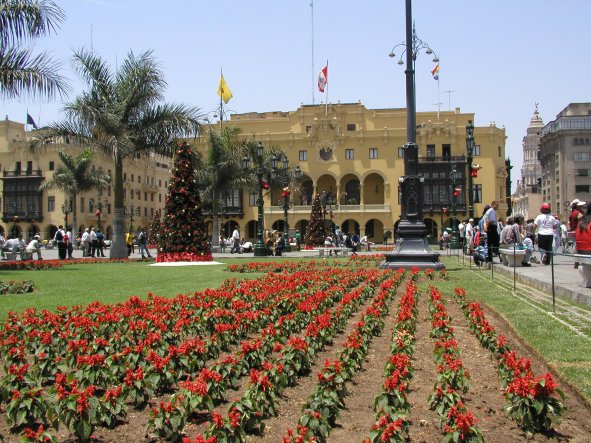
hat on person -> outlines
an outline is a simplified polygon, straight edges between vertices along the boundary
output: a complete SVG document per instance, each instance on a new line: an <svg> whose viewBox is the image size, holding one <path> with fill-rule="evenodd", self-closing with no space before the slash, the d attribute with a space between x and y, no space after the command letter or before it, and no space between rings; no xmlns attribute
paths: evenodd
<svg viewBox="0 0 591 443"><path fill-rule="evenodd" d="M36 239L40 239L40 236L39 235L35 235L34 238Z"/></svg>
<svg viewBox="0 0 591 443"><path fill-rule="evenodd" d="M580 199L575 198L570 204L571 207L576 205L577 206L584 204L584 203L579 200Z"/></svg>
<svg viewBox="0 0 591 443"><path fill-rule="evenodd" d="M542 213L546 213L546 214L551 212L551 207L549 203L543 203L541 206L540 210Z"/></svg>
<svg viewBox="0 0 591 443"><path fill-rule="evenodd" d="M469 222L473 222L474 220L475 219L471 218L467 221Z"/></svg>

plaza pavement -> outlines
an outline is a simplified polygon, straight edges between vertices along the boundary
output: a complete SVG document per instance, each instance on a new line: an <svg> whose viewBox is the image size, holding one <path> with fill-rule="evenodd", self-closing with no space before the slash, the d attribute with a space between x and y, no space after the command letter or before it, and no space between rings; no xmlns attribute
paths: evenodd
<svg viewBox="0 0 591 443"><path fill-rule="evenodd" d="M495 273L502 274L512 279L514 270L517 281L552 295L552 279L554 279L554 291L556 296L574 301L587 306L591 308L591 288L585 288L582 284L582 278L578 270L574 268L574 258L566 254L558 254L554 259L554 266L531 263L532 267L522 267L510 268L500 263L497 258L493 266L493 270L482 267L477 272L490 273L493 278ZM458 251L441 251L441 256L452 260L451 265L446 261L449 270L453 267L453 261L463 266L478 269L470 260L468 256L462 254ZM319 258L317 252L304 250L298 251L293 251L275 259L281 259L299 257L314 257ZM226 253L214 253L214 260L220 258L251 259L255 255L252 253L234 254ZM42 255L44 259L58 259L57 249L46 250L42 249ZM137 247L130 258L141 258ZM82 252L75 249L74 258L81 258ZM376 253L359 251L360 255ZM155 256L157 251L150 249L150 253ZM109 249L105 249L105 255L109 256ZM539 257L538 253L534 254Z"/></svg>

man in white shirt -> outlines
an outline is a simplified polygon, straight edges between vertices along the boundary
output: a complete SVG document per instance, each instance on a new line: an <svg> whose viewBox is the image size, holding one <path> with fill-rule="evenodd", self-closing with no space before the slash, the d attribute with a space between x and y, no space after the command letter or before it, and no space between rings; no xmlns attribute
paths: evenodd
<svg viewBox="0 0 591 443"><path fill-rule="evenodd" d="M494 255L498 255L498 252L500 240L500 235L498 222L496 210L497 210L499 204L496 200L491 203L491 207L487 210L483 217L484 222L483 223L485 231L487 235L488 253L487 261L492 263Z"/></svg>
<svg viewBox="0 0 591 443"><path fill-rule="evenodd" d="M36 234L26 247L26 252L30 255L30 259L32 259L33 253L37 253L37 258L38 260L42 260L40 244L39 245L40 236Z"/></svg>
<svg viewBox="0 0 591 443"><path fill-rule="evenodd" d="M230 253L238 252L239 253L241 252L240 245L240 235L238 227L236 227L233 232L232 235L233 244Z"/></svg>
<svg viewBox="0 0 591 443"><path fill-rule="evenodd" d="M470 218L465 226L466 251L467 254L471 254L473 246L475 232L474 227L474 219Z"/></svg>
<svg viewBox="0 0 591 443"><path fill-rule="evenodd" d="M86 228L84 233L82 234L81 239L81 248L83 253L83 257L85 257L89 255L90 237L90 233L88 228Z"/></svg>

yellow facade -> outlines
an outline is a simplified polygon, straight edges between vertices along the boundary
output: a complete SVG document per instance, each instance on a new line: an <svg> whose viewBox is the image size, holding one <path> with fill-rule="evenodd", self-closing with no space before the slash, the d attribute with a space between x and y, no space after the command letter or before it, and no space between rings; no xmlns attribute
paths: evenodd
<svg viewBox="0 0 591 443"><path fill-rule="evenodd" d="M235 114L223 124L239 127L244 138L253 138L267 147L275 146L285 152L292 166L299 165L304 174L300 191L291 195L293 205L289 211L289 228L305 229L310 217L311 195L329 191L336 197L336 203L330 206L334 222L346 232L356 230L362 236L367 234L372 242L382 242L384 232L393 230L400 216L400 205L398 193L398 178L404 174L404 164L400 148L406 143L406 109L370 109L358 104L304 105L292 112L274 112ZM474 120L474 113L462 113L457 107L454 111L417 113L417 138L420 162L428 161L441 171L449 171L450 160L458 160L463 189L458 199L465 202L456 209L457 219L468 219L466 196L467 189L466 128L469 120ZM475 127L474 134L476 149L472 163L482 167L472 182L480 187L474 207L475 217L481 217L483 206L494 200L500 200L500 214L506 213L507 201L505 155L505 131L492 123L484 127ZM226 234L235 223L247 239L254 239L256 230L257 208L254 200L246 191L243 196L243 215L235 216L229 213L224 221ZM446 227L450 224L451 208L436 195L431 195L424 203L424 219L432 237L439 235L442 222ZM280 188L270 190L265 197L264 226L266 230L282 228L283 212ZM446 189L441 188L439 192L449 192L449 175L442 177L440 172L435 181L447 180ZM198 144L198 149L205 150L207 141L205 136Z"/></svg>
<svg viewBox="0 0 591 443"><path fill-rule="evenodd" d="M51 239L57 227L65 224L65 215L62 211L66 198L63 191L56 189L37 193L38 185L51 178L54 172L62 164L57 154L61 149L76 157L81 151L81 147L67 143L48 144L34 155L27 150L27 139L33 134L25 132L24 124L7 120L0 121L0 167L2 171L2 191L0 205L2 212L0 231L5 235L11 235L13 231L23 234L25 240L38 232L43 240ZM152 223L154 212L164 206L167 185L170 175L169 170L172 159L157 156L146 160L127 161L124 165L126 222L128 227L132 222L134 231L141 227L149 227ZM90 226L99 226L97 213L99 196L95 190L77 195L76 207L77 231ZM101 225L107 239L111 238L112 229L114 196L111 187L102 193L100 199L102 207L101 216ZM97 153L93 160L93 164L108 173L114 170L113 161ZM68 216L68 224L72 225L73 215L71 212ZM133 219L129 218L133 207Z"/></svg>

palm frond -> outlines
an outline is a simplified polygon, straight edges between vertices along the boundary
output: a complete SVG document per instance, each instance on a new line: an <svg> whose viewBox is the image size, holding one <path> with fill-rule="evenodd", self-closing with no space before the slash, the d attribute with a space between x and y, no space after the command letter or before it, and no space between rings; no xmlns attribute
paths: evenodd
<svg viewBox="0 0 591 443"><path fill-rule="evenodd" d="M29 49L24 49L0 47L0 97L7 98L15 98L25 95L33 97L42 96L52 99L57 96L64 97L71 91L67 82L59 73L62 68L62 64L53 60L46 52L34 56Z"/></svg>
<svg viewBox="0 0 591 443"><path fill-rule="evenodd" d="M55 31L64 20L65 16L64 11L52 1L42 0L0 0L0 45L4 47L11 46L15 46L22 42L37 38L41 36L48 35Z"/></svg>

